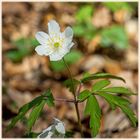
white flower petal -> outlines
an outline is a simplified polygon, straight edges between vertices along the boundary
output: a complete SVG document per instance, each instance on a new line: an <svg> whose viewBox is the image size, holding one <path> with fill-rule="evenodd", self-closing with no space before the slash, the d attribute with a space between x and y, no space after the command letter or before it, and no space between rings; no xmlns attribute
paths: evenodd
<svg viewBox="0 0 140 140"><path fill-rule="evenodd" d="M72 41L71 44L67 44L67 43L62 46L62 48L60 48L59 52L60 52L65 55L66 54L70 51L71 48L74 44Z"/></svg>
<svg viewBox="0 0 140 140"><path fill-rule="evenodd" d="M38 138L45 138L48 137L48 135L50 136L51 133L53 134L51 131L53 131L54 128L54 125L49 126L47 129L43 130L43 132L41 134L38 135ZM50 133L51 132L51 133ZM51 136L52 136L52 135Z"/></svg>
<svg viewBox="0 0 140 140"><path fill-rule="evenodd" d="M55 127L58 132L62 134L65 134L65 128L62 122L58 123Z"/></svg>
<svg viewBox="0 0 140 140"><path fill-rule="evenodd" d="M50 20L52 21L49 21L48 26L48 30L49 34L51 37L55 35L55 36L60 34L60 27L58 23L54 20Z"/></svg>
<svg viewBox="0 0 140 140"><path fill-rule="evenodd" d="M70 39L71 38L72 40L73 36L73 32L72 28L68 26L65 30L64 33L65 37Z"/></svg>
<svg viewBox="0 0 140 140"><path fill-rule="evenodd" d="M69 45L68 43L64 44L67 46L63 46L68 49L69 52L71 48L74 44L72 41Z"/></svg>
<svg viewBox="0 0 140 140"><path fill-rule="evenodd" d="M62 122L58 119L56 118L53 118L56 123L58 122Z"/></svg>
<svg viewBox="0 0 140 140"><path fill-rule="evenodd" d="M50 131L47 136L46 138L51 138L53 134L54 133Z"/></svg>
<svg viewBox="0 0 140 140"><path fill-rule="evenodd" d="M52 52L51 48L47 46L43 45L40 45L36 47L35 50L39 55L50 55Z"/></svg>
<svg viewBox="0 0 140 140"><path fill-rule="evenodd" d="M73 36L73 31L71 27L67 27L63 33L62 32L64 39L64 41L63 46L67 47L68 46L71 44Z"/></svg>
<svg viewBox="0 0 140 140"><path fill-rule="evenodd" d="M51 130L53 127L53 125L52 125L47 128L48 129L43 130L43 134L44 133Z"/></svg>
<svg viewBox="0 0 140 140"><path fill-rule="evenodd" d="M68 45L69 50L74 44L73 41L70 45Z"/></svg>
<svg viewBox="0 0 140 140"><path fill-rule="evenodd" d="M61 54L59 51L57 51L53 52L53 53L48 56L50 56L50 60L53 61L58 61L62 59L65 54Z"/></svg>
<svg viewBox="0 0 140 140"><path fill-rule="evenodd" d="M35 36L39 43L43 45L46 45L48 41L49 37L47 33L40 31L41 32L37 32Z"/></svg>

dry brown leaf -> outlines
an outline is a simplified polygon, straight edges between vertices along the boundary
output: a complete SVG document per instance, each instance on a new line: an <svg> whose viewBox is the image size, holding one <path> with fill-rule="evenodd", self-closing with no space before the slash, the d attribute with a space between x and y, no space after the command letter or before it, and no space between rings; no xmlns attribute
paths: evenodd
<svg viewBox="0 0 140 140"><path fill-rule="evenodd" d="M118 23L123 23L129 19L130 19L130 15L131 16L127 10L122 9L120 10L119 10L114 13L114 17L115 21L120 22Z"/></svg>
<svg viewBox="0 0 140 140"><path fill-rule="evenodd" d="M90 71L92 68L92 72L95 68L96 71L96 68L99 72L104 66L104 62L105 63L104 57L103 57L99 55L95 55L91 56L91 55L87 57L86 57L84 62L82 64L82 69L86 71Z"/></svg>
<svg viewBox="0 0 140 140"><path fill-rule="evenodd" d="M138 20L137 19L133 19L128 21L125 23L125 28L129 38L134 40L134 41L138 42Z"/></svg>
<svg viewBox="0 0 140 140"><path fill-rule="evenodd" d="M113 74L117 74L121 72L122 70L120 63L118 61L112 60L108 58L109 59L106 59L105 63L105 67L104 67L106 71L107 72Z"/></svg>
<svg viewBox="0 0 140 140"><path fill-rule="evenodd" d="M101 37L98 35L94 37L90 42L87 47L87 49L89 53L93 53L97 48L98 47L100 46L98 46L101 40Z"/></svg>
<svg viewBox="0 0 140 140"><path fill-rule="evenodd" d="M12 76L22 74L26 74L32 72L33 70L37 70L40 66L41 65L46 65L46 67L47 69L48 62L46 58L44 57L42 57L38 55L34 55L34 56L25 57L22 62L22 63L17 64L13 63L12 62L7 60L7 63L4 64L4 71L5 71L7 75ZM50 71L48 69L48 71L46 69L44 70L46 73Z"/></svg>
<svg viewBox="0 0 140 140"><path fill-rule="evenodd" d="M134 48L130 47L126 50L125 55L125 61L123 62L125 67L133 70L138 69L138 57L137 48Z"/></svg>
<svg viewBox="0 0 140 140"><path fill-rule="evenodd" d="M98 8L95 12L93 17L92 20L93 25L98 28L102 27L106 27L107 26L111 23L112 19L110 12L107 8L103 7L99 7L101 8Z"/></svg>
<svg viewBox="0 0 140 140"><path fill-rule="evenodd" d="M25 3L16 2L14 3L10 3L10 4L7 2L6 2L2 4L2 8L3 14L11 14L24 13L26 12L26 8Z"/></svg>

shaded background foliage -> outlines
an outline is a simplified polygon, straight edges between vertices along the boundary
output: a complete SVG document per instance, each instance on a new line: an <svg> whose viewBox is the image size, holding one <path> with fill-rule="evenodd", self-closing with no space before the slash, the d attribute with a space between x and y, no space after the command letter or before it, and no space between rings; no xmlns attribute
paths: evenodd
<svg viewBox="0 0 140 140"><path fill-rule="evenodd" d="M26 3L22 2L18 3L2 2L2 9L2 65L3 77L2 92L3 128L3 137L24 137L25 127L27 122L25 117L22 121L18 123L14 129L6 133L4 130L12 117L16 115L19 108L23 105L42 93L45 90L51 87L54 97L59 97L72 98L71 93L67 90L62 82L68 78L68 74L62 61L56 62L50 62L48 58L39 56L35 53L34 49L38 44L34 36L37 31L43 31L47 32L47 24L50 19L55 19L61 25L62 31L68 25L72 26L74 33L74 39L75 45L71 52L65 57L67 62L69 65L73 75L78 79L81 77L83 72L88 72L92 73L100 71L107 72L123 77L127 81L125 85L130 88L135 92L137 92L138 86L138 12L138 3L134 2L106 2L102 3L98 2L90 3L56 3L52 2L44 3ZM96 137L123 137L127 138L132 137L137 137L137 129L131 127L129 122L119 109L113 112L110 109L106 102L100 98L98 98L101 107L103 116L99 135ZM45 107L39 119L33 129L35 132L39 132L48 127L53 117L57 117L64 121L67 130L75 131L74 137L79 137L79 132L77 132L77 120L74 107L70 102L66 106L64 102L56 102L56 107L52 108ZM86 103L80 103L80 111L85 137L91 137L88 124L89 118L84 118L82 107ZM134 96L129 98L132 100L132 107L137 114L137 97ZM113 86L124 86L122 82L112 80ZM95 82L90 82L83 88L91 88L91 85Z"/></svg>

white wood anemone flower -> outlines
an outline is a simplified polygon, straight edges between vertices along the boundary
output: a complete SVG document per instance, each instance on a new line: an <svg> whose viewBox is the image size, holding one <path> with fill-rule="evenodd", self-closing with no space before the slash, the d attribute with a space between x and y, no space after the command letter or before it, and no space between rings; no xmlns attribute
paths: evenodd
<svg viewBox="0 0 140 140"><path fill-rule="evenodd" d="M42 133L38 135L38 138L64 138L65 134L65 130L64 123L58 119L56 118L54 118L54 123L46 129L45 130L44 129Z"/></svg>
<svg viewBox="0 0 140 140"><path fill-rule="evenodd" d="M37 46L35 49L36 52L40 55L42 55L49 56L51 61L56 61L60 60L69 52L71 48L74 44L72 41L73 37L73 32L72 28L68 26L65 30L64 32L60 32L60 27L58 23L54 20L50 20L48 24L48 34L44 32L41 31L37 32L35 36L38 41L41 45Z"/></svg>

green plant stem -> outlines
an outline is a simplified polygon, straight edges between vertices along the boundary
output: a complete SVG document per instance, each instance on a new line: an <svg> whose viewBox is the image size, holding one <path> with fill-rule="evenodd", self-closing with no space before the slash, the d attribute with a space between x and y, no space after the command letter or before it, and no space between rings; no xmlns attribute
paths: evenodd
<svg viewBox="0 0 140 140"><path fill-rule="evenodd" d="M63 61L69 73L70 79L71 79L72 89L73 94L75 102L74 103L76 111L78 122L78 123L80 130L81 135L83 138L84 134L83 136L82 125L81 123L79 111L78 104L75 91L74 86L72 75L70 70L63 56Z"/></svg>

